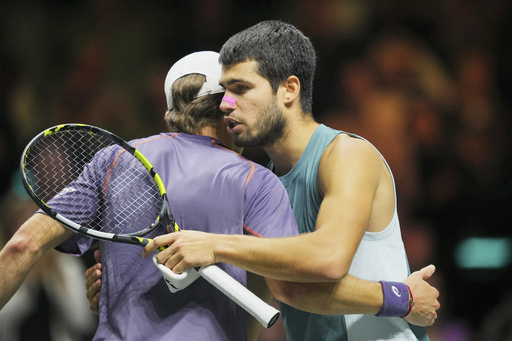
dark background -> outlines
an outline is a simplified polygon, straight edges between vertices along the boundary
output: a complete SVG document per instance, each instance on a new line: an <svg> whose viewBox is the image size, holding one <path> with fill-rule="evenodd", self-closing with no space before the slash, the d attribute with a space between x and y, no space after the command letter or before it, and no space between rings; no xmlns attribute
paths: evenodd
<svg viewBox="0 0 512 341"><path fill-rule="evenodd" d="M398 203L404 239L412 271L434 262L438 269L431 282L440 289L442 306L437 324L429 329L431 340L506 340L511 338L510 280L511 156L510 150L512 61L511 34L511 2L503 0L404 1L348 0L249 1L221 0L217 1L21 0L0 3L0 192L7 203L13 195L23 202L17 184L17 167L22 149L35 134L52 125L69 122L89 123L109 129L127 139L158 133L164 129L162 118L165 110L163 83L169 67L182 56L200 50L218 50L231 35L262 20L279 19L293 23L311 39L317 51L318 63L314 93L314 115L318 121L339 129L357 133L370 140L390 163L397 183ZM490 255L502 256L503 264L495 268L463 268L455 261L460 241L472 236L505 241L505 249L469 250L472 255L482 259ZM259 148L249 148L244 155L264 164L268 161ZM282 340L282 333L277 327L261 336L266 340ZM3 218L4 241L17 226ZM8 205L3 205L3 211L13 212Z"/></svg>

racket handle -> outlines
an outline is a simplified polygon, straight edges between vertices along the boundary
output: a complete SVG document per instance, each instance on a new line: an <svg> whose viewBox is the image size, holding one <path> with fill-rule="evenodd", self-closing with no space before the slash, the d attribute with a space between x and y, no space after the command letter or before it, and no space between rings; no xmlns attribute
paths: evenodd
<svg viewBox="0 0 512 341"><path fill-rule="evenodd" d="M200 267L198 271L201 276L253 316L266 328L270 327L278 320L280 313L278 310L265 302L244 286L220 268L214 265Z"/></svg>

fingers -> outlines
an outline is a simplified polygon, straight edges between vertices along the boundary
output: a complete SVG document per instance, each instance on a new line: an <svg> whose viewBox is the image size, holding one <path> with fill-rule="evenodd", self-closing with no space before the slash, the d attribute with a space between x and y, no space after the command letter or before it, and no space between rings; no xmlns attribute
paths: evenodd
<svg viewBox="0 0 512 341"><path fill-rule="evenodd" d="M94 258L97 263L100 263L100 253L99 249L98 249L94 251Z"/></svg>
<svg viewBox="0 0 512 341"><path fill-rule="evenodd" d="M413 312L404 318L407 322L414 325L426 327L426 326L430 326L434 324L438 316L436 310L431 308L424 308L419 310L417 310Z"/></svg>
<svg viewBox="0 0 512 341"><path fill-rule="evenodd" d="M99 292L88 302L90 302L89 307L91 311L97 315L99 315L99 299L100 295Z"/></svg>
<svg viewBox="0 0 512 341"><path fill-rule="evenodd" d="M99 306L100 292L101 280L97 280L86 292L86 295L89 302L89 307L91 311L97 315L99 314Z"/></svg>
<svg viewBox="0 0 512 341"><path fill-rule="evenodd" d="M94 296L99 296L101 284L101 279L97 279L96 281L92 282L91 283L91 284L86 287L86 296L89 301L96 297Z"/></svg>
<svg viewBox="0 0 512 341"><path fill-rule="evenodd" d="M434 265L429 265L413 273L404 281L410 288L413 294L415 304L412 308L411 313L405 318L409 323L421 326L428 326L433 325L437 317L437 311L440 307L440 304L438 300L439 294L438 290L427 282L433 275L436 269Z"/></svg>
<svg viewBox="0 0 512 341"><path fill-rule="evenodd" d="M155 251L162 247L167 247L163 251L159 252L156 256L159 263L164 265L170 269L174 271L178 271L177 269L174 269L179 260L177 255L175 255L171 247L175 241L178 236L178 233L170 233L170 234L159 236L150 241L145 247L141 255L145 258L152 254ZM175 272L179 274L186 269Z"/></svg>
<svg viewBox="0 0 512 341"><path fill-rule="evenodd" d="M422 276L423 279L425 280L431 277L434 273L436 269L434 265L431 264L421 269L420 272Z"/></svg>
<svg viewBox="0 0 512 341"><path fill-rule="evenodd" d="M94 288L99 287L96 289L99 289L100 284L96 284L100 282L101 276L101 270L98 269L96 264L93 267L89 268L86 272L86 289L88 293L90 290L94 291ZM91 298L94 295L90 295Z"/></svg>
<svg viewBox="0 0 512 341"><path fill-rule="evenodd" d="M182 259L178 258L178 256L174 255L171 257L167 257L164 255L160 255L160 253L157 257L157 260L159 255L161 259L162 260L158 259L168 268L171 269L174 273L179 274L180 274L187 270L191 268L192 266L185 264Z"/></svg>
<svg viewBox="0 0 512 341"><path fill-rule="evenodd" d="M86 270L85 274L86 278L86 296L89 302L89 307L92 312L98 315L98 311L100 295L101 281L101 273L102 266L100 262L100 250L95 250L94 254L94 258L97 263L92 266Z"/></svg>
<svg viewBox="0 0 512 341"><path fill-rule="evenodd" d="M142 253L142 257L146 258L149 255L154 251L155 251L157 247L155 246L154 239L153 239L145 246Z"/></svg>
<svg viewBox="0 0 512 341"><path fill-rule="evenodd" d="M88 269L87 269L85 273L86 279L87 280L96 269L96 264L94 265Z"/></svg>
<svg viewBox="0 0 512 341"><path fill-rule="evenodd" d="M159 248L164 246L166 247L173 244L176 237L177 239L177 233L170 233L168 234L159 236L150 241L144 248L142 255L144 258L148 257L151 253L155 251Z"/></svg>
<svg viewBox="0 0 512 341"><path fill-rule="evenodd" d="M182 231L159 236L155 238L146 245L142 253L143 257L147 257L153 252L162 247L166 248L155 256L159 263L164 265L176 273L181 273L188 269L199 266L213 264L216 262L212 246L212 239L214 235L202 232L201 231Z"/></svg>
<svg viewBox="0 0 512 341"><path fill-rule="evenodd" d="M99 301L100 297L101 279L101 264L97 263L90 268L86 270L86 296L89 302L89 306L91 311L92 311L96 314L98 314Z"/></svg>
<svg viewBox="0 0 512 341"><path fill-rule="evenodd" d="M93 282L100 278L101 276L101 272L102 266L100 262L100 254L99 250L95 250L94 255L95 261L98 262L86 270L85 274L86 278L86 286L87 288L91 286Z"/></svg>

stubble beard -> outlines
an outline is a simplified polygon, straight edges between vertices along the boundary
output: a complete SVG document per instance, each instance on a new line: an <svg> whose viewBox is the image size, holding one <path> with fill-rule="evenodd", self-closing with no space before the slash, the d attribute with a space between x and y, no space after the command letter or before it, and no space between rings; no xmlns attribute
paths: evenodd
<svg viewBox="0 0 512 341"><path fill-rule="evenodd" d="M268 104L266 108L262 112L253 127L246 126L246 132L243 134L233 135L234 143L239 147L264 146L270 145L282 138L284 134L285 120L282 112L277 105L277 99L274 97Z"/></svg>

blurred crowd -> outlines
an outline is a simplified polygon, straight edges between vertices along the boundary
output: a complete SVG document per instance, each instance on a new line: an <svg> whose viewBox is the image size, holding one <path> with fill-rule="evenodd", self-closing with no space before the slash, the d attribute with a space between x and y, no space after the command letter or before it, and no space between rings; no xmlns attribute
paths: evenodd
<svg viewBox="0 0 512 341"><path fill-rule="evenodd" d="M153 0L22 0L0 4L0 193L3 203L11 203L14 197L29 210L33 209L22 196L16 177L21 150L36 133L55 124L70 122L88 123L108 129L127 139L158 133L164 129L163 118L165 103L163 84L168 68L183 55L199 50L219 50L223 42L233 34L261 20L280 19L293 23L311 38L319 57L314 92L314 115L318 121L338 129L360 134L376 146L388 161L395 176L403 236L412 271L434 262L437 270L432 283L440 289L442 307L436 324L429 328L430 340L512 340L511 267L491 270L459 268L454 260L454 248L465 236L507 237L511 213L512 158L510 133L512 124L509 112L512 105L512 3L505 0L421 0L417 1L337 0L263 0L259 1L229 0ZM6 212L12 212L12 205L3 204L0 213L0 247L19 220L6 219ZM268 160L259 148L248 148L245 155L264 165ZM278 326L263 333L260 340L285 340ZM0 314L0 328L7 317Z"/></svg>

